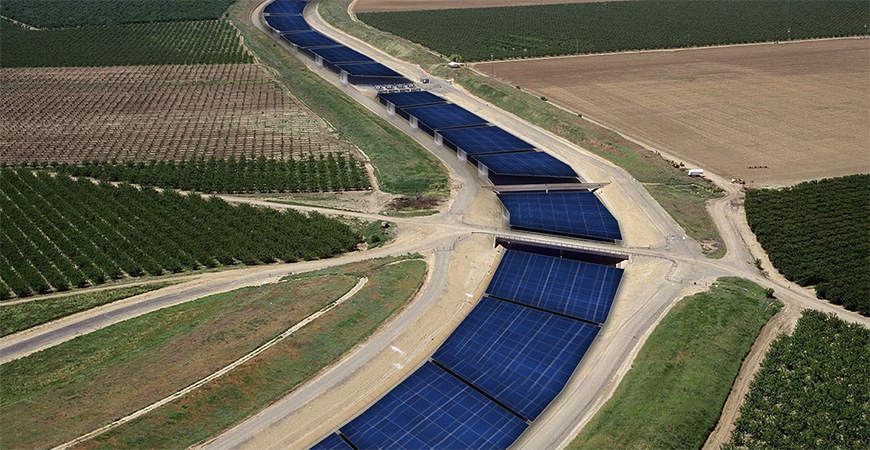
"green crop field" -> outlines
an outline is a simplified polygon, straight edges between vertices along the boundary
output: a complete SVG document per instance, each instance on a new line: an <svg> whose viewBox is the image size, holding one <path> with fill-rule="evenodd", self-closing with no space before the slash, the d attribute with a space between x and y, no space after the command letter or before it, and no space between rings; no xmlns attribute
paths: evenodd
<svg viewBox="0 0 870 450"><path fill-rule="evenodd" d="M747 193L745 207L748 222L776 268L789 279L803 286L815 286L818 296L870 317L870 209L867 204L870 197L870 175L855 175L802 183L790 188L775 190L752 190Z"/></svg>
<svg viewBox="0 0 870 450"><path fill-rule="evenodd" d="M263 156L253 159L242 158L218 159L212 158L177 162L171 161L129 162L122 164L103 162L86 162L82 165L61 164L54 167L58 172L77 177L81 176L110 181L121 181L136 184L212 193L303 192L365 189L371 187L363 165L343 155L321 154L319 158L309 155L307 159L296 161L292 159L282 160L267 159Z"/></svg>
<svg viewBox="0 0 870 450"><path fill-rule="evenodd" d="M113 25L129 23L146 23L151 22L219 19L234 0L124 0L4 0L0 5L0 15L16 20L36 28L54 28L101 25Z"/></svg>
<svg viewBox="0 0 870 450"><path fill-rule="evenodd" d="M128 185L95 184L83 179L76 181L64 175L54 177L47 173L33 174L25 170L0 169L0 220L4 225L0 231L0 297L7 298L14 294L19 297L105 283L109 279L163 274L220 265L253 264L321 258L352 250L363 239L351 227L339 221L314 213L307 216L293 211L279 211L242 205L233 206L217 198L205 199L196 195L184 196L172 191L139 190Z"/></svg>
<svg viewBox="0 0 870 450"><path fill-rule="evenodd" d="M249 63L253 59L241 45L235 29L225 20L194 21L83 27L32 31L4 19L0 19L0 31L2 35L0 67L49 67L182 64L212 64Z"/></svg>
<svg viewBox="0 0 870 450"><path fill-rule="evenodd" d="M721 1L649 0L651 1L587 3L553 5L358 14L359 18L369 25L421 44L444 55L458 55L466 61L531 57L729 44L794 39L843 36L865 34L870 12L866 1L844 0L743 0Z"/></svg>
<svg viewBox="0 0 870 450"><path fill-rule="evenodd" d="M773 342L752 383L735 425L731 442L721 447L727 450L750 449L865 449L870 447L870 352L870 330L859 325L847 323L833 316L807 309L803 314L792 336L785 335Z"/></svg>

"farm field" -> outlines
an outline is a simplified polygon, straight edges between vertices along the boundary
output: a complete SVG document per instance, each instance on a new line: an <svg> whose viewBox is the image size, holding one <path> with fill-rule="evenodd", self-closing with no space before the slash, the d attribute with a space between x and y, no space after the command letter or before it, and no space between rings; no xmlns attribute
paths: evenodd
<svg viewBox="0 0 870 450"><path fill-rule="evenodd" d="M475 8L525 6L551 4L585 3L609 1L630 1L628 0L476 0L472 2L465 0L358 0L354 5L354 13L361 13L403 11L435 10L448 9Z"/></svg>
<svg viewBox="0 0 870 450"><path fill-rule="evenodd" d="M636 2L603 2L493 8L456 9L428 11L407 11L358 14L359 19L371 26L420 44L446 56L455 55L465 61L477 61L593 53L733 44L781 40L864 35L870 14L865 1L857 0L830 1L826 0L742 0L720 1L651 0Z"/></svg>
<svg viewBox="0 0 870 450"><path fill-rule="evenodd" d="M773 342L752 383L735 425L731 442L722 446L724 450L773 448L804 448L857 449L870 447L868 408L870 404L870 359L867 354L870 347L870 330L857 324L852 324L817 311L805 310L791 336L784 335Z"/></svg>
<svg viewBox="0 0 870 450"><path fill-rule="evenodd" d="M781 186L806 180L868 172L870 167L866 152L870 145L866 119L870 114L870 88L866 81L870 73L870 40L845 39L664 52L632 53L475 64L475 69L540 96L569 109L588 116L693 166L703 168L728 178L741 178L753 186Z"/></svg>
<svg viewBox="0 0 870 450"><path fill-rule="evenodd" d="M4 0L0 7L0 15L7 17L37 28L57 28L79 26L110 25L172 21L219 19L227 8L234 0L152 0L133 2L121 2L113 0L73 0L60 2L56 0Z"/></svg>
<svg viewBox="0 0 870 450"><path fill-rule="evenodd" d="M870 175L866 174L803 183L781 190L751 190L746 194L745 208L748 223L769 256L773 265L789 279L803 286L814 286L818 296L870 317L870 210L866 207L870 194Z"/></svg>
<svg viewBox="0 0 870 450"><path fill-rule="evenodd" d="M212 156L221 159L264 156L270 159L303 158L310 154L334 153L350 156L351 146L329 135L319 118L293 97L289 96L261 67L250 64L231 65L137 66L94 68L40 68L0 69L0 122L4 130L0 145L0 163L38 162L80 163L85 160L110 161L188 160Z"/></svg>

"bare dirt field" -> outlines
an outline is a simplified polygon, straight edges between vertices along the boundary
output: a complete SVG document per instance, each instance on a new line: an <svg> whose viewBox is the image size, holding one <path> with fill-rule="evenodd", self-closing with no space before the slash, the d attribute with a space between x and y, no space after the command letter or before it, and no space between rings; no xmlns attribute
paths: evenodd
<svg viewBox="0 0 870 450"><path fill-rule="evenodd" d="M756 186L781 186L805 180L869 172L870 163L870 39L841 39L670 51L642 52L499 62L474 65L482 73L489 74L541 96L572 111L577 111L693 166L707 169L726 178L741 178Z"/></svg>
<svg viewBox="0 0 870 450"><path fill-rule="evenodd" d="M297 154L328 152L350 152L350 146L330 136L325 124L315 115L283 90L260 65L132 66L128 67L0 69L0 161L7 163L34 161L80 162L85 159L126 161L177 160L214 155L218 157L261 155L281 159Z"/></svg>
<svg viewBox="0 0 870 450"><path fill-rule="evenodd" d="M356 0L353 8L355 13L407 11L471 8L519 6L527 6L551 4L586 3L609 1L628 1L626 0L477 0L473 1L461 0Z"/></svg>

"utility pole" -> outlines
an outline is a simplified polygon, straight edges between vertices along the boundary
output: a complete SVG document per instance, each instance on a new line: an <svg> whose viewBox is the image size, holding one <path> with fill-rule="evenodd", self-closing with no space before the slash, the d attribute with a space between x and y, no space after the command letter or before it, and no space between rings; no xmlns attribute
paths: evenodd
<svg viewBox="0 0 870 450"><path fill-rule="evenodd" d="M491 53L491 78L494 78L494 53Z"/></svg>

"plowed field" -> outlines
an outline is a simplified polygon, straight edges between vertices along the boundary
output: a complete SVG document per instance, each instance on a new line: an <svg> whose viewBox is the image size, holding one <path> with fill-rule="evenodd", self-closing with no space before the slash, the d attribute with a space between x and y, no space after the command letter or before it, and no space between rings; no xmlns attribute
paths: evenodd
<svg viewBox="0 0 870 450"><path fill-rule="evenodd" d="M686 50L682 51L630 53L498 62L475 64L478 70L542 96L555 103L588 116L694 166L703 168L729 178L741 178L757 186L785 185L805 180L870 172L870 39L843 39Z"/></svg>
<svg viewBox="0 0 870 450"><path fill-rule="evenodd" d="M126 161L177 160L214 156L220 158L259 155L279 159L312 153L349 151L349 146L330 136L319 118L283 90L261 67L251 64L234 65L138 66L88 68L46 68L0 69L0 162L51 161L76 163L85 159Z"/></svg>

